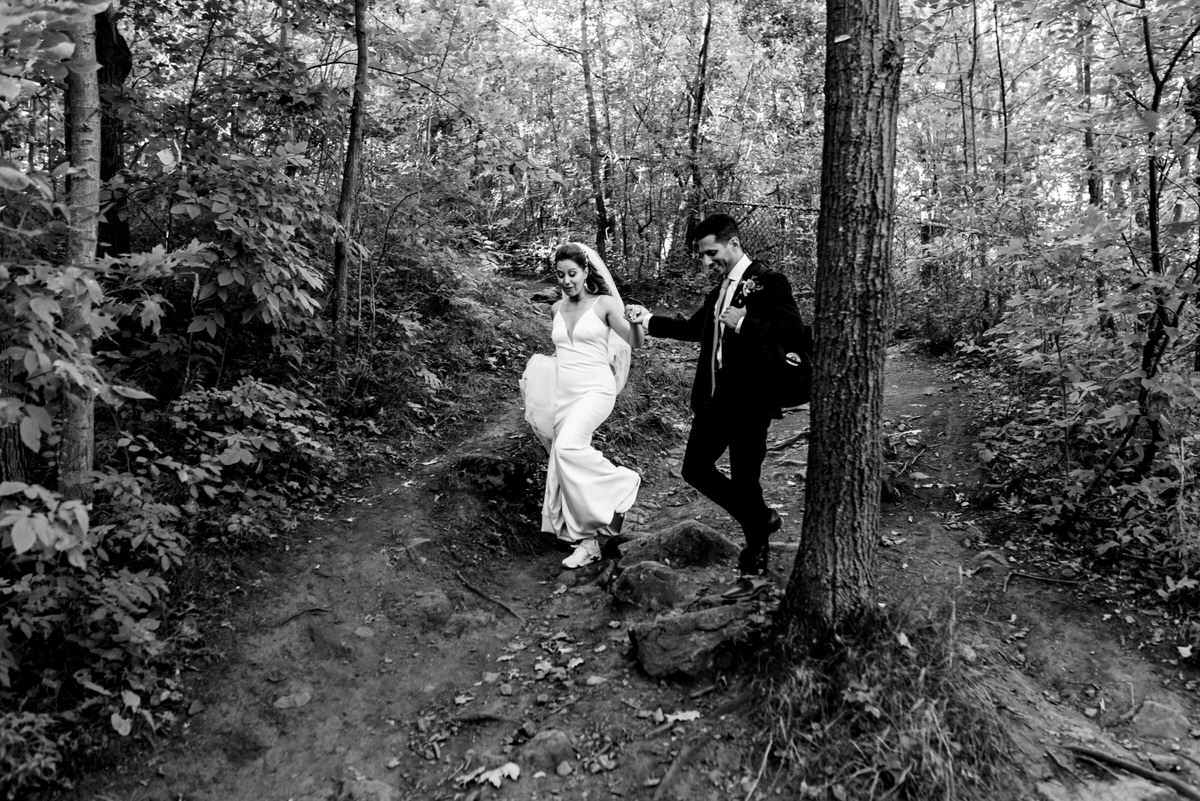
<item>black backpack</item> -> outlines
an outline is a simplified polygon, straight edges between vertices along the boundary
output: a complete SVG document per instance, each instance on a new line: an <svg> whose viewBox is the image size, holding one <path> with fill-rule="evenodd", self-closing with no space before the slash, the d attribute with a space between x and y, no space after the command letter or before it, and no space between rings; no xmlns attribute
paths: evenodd
<svg viewBox="0 0 1200 801"><path fill-rule="evenodd" d="M812 335L811 326L801 322L798 329L788 334L781 342L776 343L772 355L777 371L777 398L781 407L788 408L799 406L809 402L811 398L812 370Z"/></svg>

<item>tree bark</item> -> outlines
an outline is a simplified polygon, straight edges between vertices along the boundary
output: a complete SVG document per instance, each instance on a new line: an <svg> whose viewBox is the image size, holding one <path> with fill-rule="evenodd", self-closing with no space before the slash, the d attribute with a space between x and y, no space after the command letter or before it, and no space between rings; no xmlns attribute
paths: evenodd
<svg viewBox="0 0 1200 801"><path fill-rule="evenodd" d="M599 125L591 67L589 40L587 26L587 0L582 0L581 21L581 43L580 52L586 100L589 138L589 169L596 211L596 252L607 262L607 244L609 224L602 173L602 163L604 159L600 142Z"/></svg>
<svg viewBox="0 0 1200 801"><path fill-rule="evenodd" d="M996 45L1000 110L1002 125L1002 146L1001 161L1002 169L1000 182L1002 190L1007 187L1008 176L1010 115L1008 107L1007 88L1001 44L999 14L997 5L993 5L993 14L995 41Z"/></svg>
<svg viewBox="0 0 1200 801"><path fill-rule="evenodd" d="M26 449L20 438L17 424L0 426L0 481L26 481ZM16 395L12 382L12 362L7 359L0 359L0 396L12 397ZM0 305L0 326L6 329L11 325L4 308ZM6 348L9 343L7 341L2 343Z"/></svg>
<svg viewBox="0 0 1200 801"><path fill-rule="evenodd" d="M114 186L110 183L124 168L124 124L118 112L123 84L132 70L132 52L117 28L112 7L96 16L96 47L100 70L98 75L101 107L101 142L100 179L104 186L102 218L99 223L99 239L98 256L129 253L131 249L130 228L125 210L127 197L124 187Z"/></svg>
<svg viewBox="0 0 1200 801"><path fill-rule="evenodd" d="M681 196L665 242L660 254L660 262L668 262L677 242L682 242L685 248L689 245L699 209L702 180L699 161L700 137L707 84L707 68L713 16L711 2L707 9L700 47L697 56L695 77L688 103L688 146L686 172L683 179ZM682 236L676 236L682 230Z"/></svg>
<svg viewBox="0 0 1200 801"><path fill-rule="evenodd" d="M809 476L799 557L788 584L784 607L799 636L820 641L872 603L882 464L880 442L887 311L891 289L890 268L894 198L894 168L899 88L902 59L898 0L827 0L824 138L815 289L815 346Z"/></svg>
<svg viewBox="0 0 1200 801"><path fill-rule="evenodd" d="M355 77L351 104L348 137L343 170L343 177L336 218L341 230L335 241L333 267L333 324L332 359L337 376L344 377L349 305L349 288L348 243L357 207L358 188L360 183L363 142L363 120L369 92L368 73L368 47L366 27L366 0L354 0L354 25L357 54Z"/></svg>
<svg viewBox="0 0 1200 801"><path fill-rule="evenodd" d="M1092 67L1094 56L1094 39L1092 23L1089 17L1081 22L1081 39L1080 90L1083 95L1085 111L1087 115L1084 130L1084 152L1087 160L1086 169L1086 183L1088 192L1089 204L1098 208L1103 204L1103 188L1095 130L1095 123L1092 115L1093 109L1092 84Z"/></svg>
<svg viewBox="0 0 1200 801"><path fill-rule="evenodd" d="M65 254L67 270L86 270L94 264L97 250L100 187L101 117L98 73L86 67L96 62L96 19L88 16L74 27L75 50L73 60L82 66L68 73L65 115L69 136L70 175L67 187L67 198L70 218ZM64 497L91 501L93 488L91 476L94 454L94 394L89 388L75 387L64 394L58 457L58 488ZM91 354L90 301L86 292L73 296L65 292L62 301L63 327L74 339L79 361L88 360Z"/></svg>
<svg viewBox="0 0 1200 801"><path fill-rule="evenodd" d="M289 0L278 0L278 5L280 20L280 24L279 47L282 52L288 50L291 34L291 11Z"/></svg>

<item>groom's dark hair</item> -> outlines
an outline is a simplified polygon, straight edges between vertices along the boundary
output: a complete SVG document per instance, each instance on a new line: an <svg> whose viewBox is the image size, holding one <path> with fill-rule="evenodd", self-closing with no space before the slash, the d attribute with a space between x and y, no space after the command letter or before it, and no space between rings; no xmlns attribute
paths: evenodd
<svg viewBox="0 0 1200 801"><path fill-rule="evenodd" d="M725 243L734 237L741 237L737 221L730 215L722 213L717 213L705 217L695 228L692 235L692 243L694 247L702 239L713 234L718 242Z"/></svg>

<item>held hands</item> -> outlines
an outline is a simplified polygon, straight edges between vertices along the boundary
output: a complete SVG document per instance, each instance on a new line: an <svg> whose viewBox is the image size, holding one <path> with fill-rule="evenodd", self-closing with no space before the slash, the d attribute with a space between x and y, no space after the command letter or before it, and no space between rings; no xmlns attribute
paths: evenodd
<svg viewBox="0 0 1200 801"><path fill-rule="evenodd" d="M721 316L720 320L728 328L736 331L738 325L742 319L746 316L746 312L744 308L730 306Z"/></svg>
<svg viewBox="0 0 1200 801"><path fill-rule="evenodd" d="M635 325L642 325L649 316L648 310L643 306L636 304L628 304L625 308L625 316L626 320Z"/></svg>

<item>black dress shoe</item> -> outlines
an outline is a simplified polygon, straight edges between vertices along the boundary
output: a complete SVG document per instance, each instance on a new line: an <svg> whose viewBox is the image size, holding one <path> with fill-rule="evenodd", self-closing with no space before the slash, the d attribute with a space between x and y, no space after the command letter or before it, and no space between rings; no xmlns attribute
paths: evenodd
<svg viewBox="0 0 1200 801"><path fill-rule="evenodd" d="M774 584L770 578L747 576L743 575L738 578L730 588L721 593L721 597L724 601L733 602L750 599L761 595Z"/></svg>

